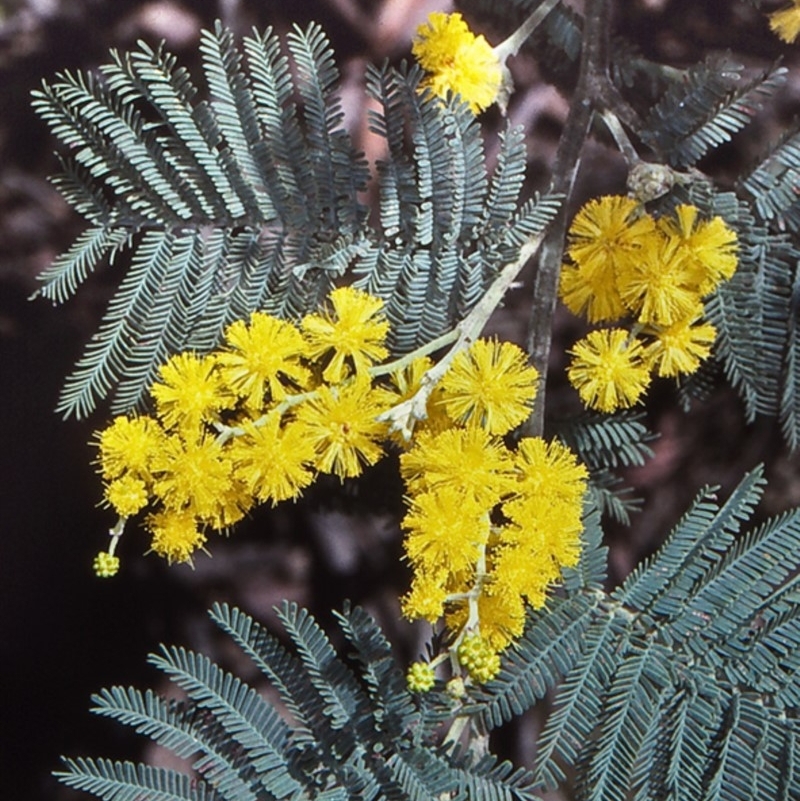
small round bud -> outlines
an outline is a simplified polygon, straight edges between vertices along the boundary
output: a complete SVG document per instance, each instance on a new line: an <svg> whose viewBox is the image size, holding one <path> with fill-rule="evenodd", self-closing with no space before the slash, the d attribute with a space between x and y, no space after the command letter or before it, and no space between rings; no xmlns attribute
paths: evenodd
<svg viewBox="0 0 800 801"><path fill-rule="evenodd" d="M477 683L486 683L495 677L500 669L500 660L498 654L494 652L486 641L477 632L465 636L458 648L457 654L459 661L470 677Z"/></svg>
<svg viewBox="0 0 800 801"><path fill-rule="evenodd" d="M117 574L120 564L119 558L107 552L99 552L93 560L93 569L96 575L101 578L107 578L112 577Z"/></svg>
<svg viewBox="0 0 800 801"><path fill-rule="evenodd" d="M427 692L433 688L435 681L435 673L434 669L429 663L423 662L414 662L410 667L407 673L407 684L409 689L413 692Z"/></svg>
<svg viewBox="0 0 800 801"><path fill-rule="evenodd" d="M672 188L675 182L675 175L672 169L665 165L646 162L637 162L630 171L626 182L631 196L644 204L668 193Z"/></svg>
<svg viewBox="0 0 800 801"><path fill-rule="evenodd" d="M460 676L455 676L446 683L446 691L448 695L457 700L463 699L466 695L466 689L464 679Z"/></svg>

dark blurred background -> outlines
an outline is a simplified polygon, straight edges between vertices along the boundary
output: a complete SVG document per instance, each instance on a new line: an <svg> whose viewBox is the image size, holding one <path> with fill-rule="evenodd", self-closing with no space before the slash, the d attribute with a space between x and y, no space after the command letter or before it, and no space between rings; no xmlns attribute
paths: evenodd
<svg viewBox="0 0 800 801"><path fill-rule="evenodd" d="M113 268L94 276L70 302L57 309L41 299L30 301L36 277L83 227L45 180L55 169L54 142L30 108L29 92L58 71L92 67L106 60L108 48L133 48L137 39L162 40L196 73L198 32L220 18L239 33L271 25L281 31L313 19L324 24L340 60L347 118L356 142L374 159L376 142L367 135L361 79L365 62L407 57L414 28L433 10L451 10L447 3L430 0L193 0L6 0L0 3L0 416L0 771L3 798L35 801L77 797L50 777L60 754L139 758L145 744L123 728L88 714L90 693L110 684L157 685L160 680L144 657L161 642L179 642L231 661L204 614L212 600L230 600L263 620L273 620L272 606L285 597L309 606L326 626L345 597L363 603L379 617L403 658L415 657L425 632L400 622L397 600L408 580L399 557L400 488L390 459L357 483L320 482L301 503L258 512L229 537L210 542L211 557L199 556L194 567L167 568L158 558L144 555L146 539L132 527L122 544L123 568L115 580L97 580L90 569L93 555L105 546L112 515L97 506L101 487L93 469L92 431L106 422L105 409L87 421L61 420L53 412L60 386L97 324L118 277ZM652 393L648 409L651 426L661 434L653 461L626 476L646 502L631 529L610 528L613 574L618 579L658 544L702 483L732 485L754 464L766 460L772 482L766 505L773 512L800 502L800 462L785 453L773 420L746 426L736 396L724 389L687 415L676 411L674 394L667 384ZM616 31L630 37L645 54L680 66L725 49L747 66L763 67L781 56L791 71L787 85L747 132L719 150L704 167L727 181L754 157L763 141L774 139L800 108L798 49L784 46L769 32L763 12L746 3L705 0L625 0L617 3ZM512 65L518 87L509 112L513 121L527 126L532 185L544 187L568 104L559 92L541 80L535 59L521 56ZM601 145L590 145L585 158L578 195L624 191L624 168L618 157ZM492 329L517 341L523 341L528 296L526 287L513 291ZM524 727L499 744L515 760L531 758ZM558 318L557 348L573 335L574 323L563 314ZM488 113L487 124L498 125L497 113ZM145 757L165 759L151 750Z"/></svg>

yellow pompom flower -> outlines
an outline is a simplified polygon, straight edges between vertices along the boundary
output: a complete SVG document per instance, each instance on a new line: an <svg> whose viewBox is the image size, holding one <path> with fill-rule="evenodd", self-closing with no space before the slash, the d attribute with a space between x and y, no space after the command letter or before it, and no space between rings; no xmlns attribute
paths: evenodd
<svg viewBox="0 0 800 801"><path fill-rule="evenodd" d="M797 39L800 34L800 0L795 0L790 7L773 12L768 15L770 28L781 40L787 43L792 43Z"/></svg>
<svg viewBox="0 0 800 801"><path fill-rule="evenodd" d="M165 437L159 452L153 459L154 491L169 511L188 509L196 516L211 523L217 528L231 524L243 516L236 503L230 503L233 490L233 466L229 455L213 438L207 437L186 441L177 436Z"/></svg>
<svg viewBox="0 0 800 801"><path fill-rule="evenodd" d="M646 354L641 342L635 339L630 341L628 332L622 329L609 329L590 332L584 339L579 341L570 352L573 358L568 371L569 381L578 391L582 401L587 407L604 412L611 412L621 408L628 408L637 402L650 383L650 371L645 358Z"/></svg>
<svg viewBox="0 0 800 801"><path fill-rule="evenodd" d="M562 266L559 281L559 295L566 306L575 315L585 317L590 323L605 322L616 322L625 316L628 310L620 295L617 283L616 273L611 263L607 263L602 266L592 263L583 266L567 263Z"/></svg>
<svg viewBox="0 0 800 801"><path fill-rule="evenodd" d="M428 662L415 662L410 666L406 676L407 684L410 691L415 692L427 692L431 690L435 683L435 672L433 667Z"/></svg>
<svg viewBox="0 0 800 801"><path fill-rule="evenodd" d="M100 552L95 557L93 561L93 569L96 575L101 578L108 578L112 577L118 573L120 564L120 559L108 552Z"/></svg>
<svg viewBox="0 0 800 801"><path fill-rule="evenodd" d="M99 461L103 477L109 481L128 473L147 481L151 478L150 468L153 455L158 452L163 436L163 432L156 421L149 417L143 416L135 417L117 416L110 425L98 433Z"/></svg>
<svg viewBox="0 0 800 801"><path fill-rule="evenodd" d="M738 245L736 233L728 227L721 217L714 217L707 221L698 220L698 209L690 205L680 205L675 209L676 221L664 217L658 222L664 231L679 242L678 254L685 260L689 275L689 280L699 296L703 297L713 291L722 281L730 279L736 270L738 262L737 251Z"/></svg>
<svg viewBox="0 0 800 801"><path fill-rule="evenodd" d="M353 287L342 287L331 292L329 298L332 309L310 314L302 319L302 328L308 345L307 356L313 360L330 359L323 372L323 379L329 383L340 383L352 373L359 374L365 373L371 365L384 359L388 353L384 343L390 325L382 315L383 301Z"/></svg>
<svg viewBox="0 0 800 801"><path fill-rule="evenodd" d="M260 410L263 406L265 393L269 393L270 399L280 401L287 396L287 384L293 393L307 388L311 372L299 361L305 354L305 342L299 330L290 323L260 312L254 312L247 323L240 320L231 324L225 331L225 346L217 356L222 381L238 396L242 397L250 410Z"/></svg>
<svg viewBox="0 0 800 801"><path fill-rule="evenodd" d="M599 281L594 271L599 271L606 276L606 281L613 283L616 270L627 265L636 257L644 242L653 236L656 230L655 222L649 215L641 213L641 205L635 200L625 196L605 196L588 201L576 215L569 229L567 253L578 266L588 270L594 281Z"/></svg>
<svg viewBox="0 0 800 801"><path fill-rule="evenodd" d="M335 387L321 386L314 397L298 405L296 412L296 421L299 436L305 437L315 450L314 465L320 472L337 475L341 479L360 476L364 467L374 464L384 455L380 442L386 435L386 425L375 419L386 409L372 388L369 379L365 378L346 385Z"/></svg>
<svg viewBox="0 0 800 801"><path fill-rule="evenodd" d="M211 356L200 356L190 352L184 352L172 356L159 370L158 379L151 389L151 394L155 400L159 418L167 429L176 428L193 436L199 436L201 423L217 419L219 411L226 406L227 400L218 371L215 358Z"/></svg>
<svg viewBox="0 0 800 801"><path fill-rule="evenodd" d="M493 104L498 98L503 82L502 65L492 48L483 36L473 34L460 13L448 14L434 11L423 24L418 27L411 51L427 75L422 86L431 90L435 95L444 98L450 93L459 95L476 114Z"/></svg>
<svg viewBox="0 0 800 801"><path fill-rule="evenodd" d="M587 489L588 472L568 447L555 440L548 442L541 438L527 438L519 440L515 456L517 479L514 495L503 504L503 513L518 527L506 530L506 540L544 551L559 566L573 566L577 561L581 548L580 535L583 528L582 517L583 498Z"/></svg>
<svg viewBox="0 0 800 801"><path fill-rule="evenodd" d="M506 448L482 429L478 428L450 429L434 435L423 432L412 449L400 457L401 473L411 494L417 495L446 486L458 489L485 508L492 508L509 489L510 472L513 468L513 462Z"/></svg>
<svg viewBox="0 0 800 801"><path fill-rule="evenodd" d="M459 488L445 484L432 491L415 496L411 500L409 509L401 524L407 533L404 542L405 553L413 566L430 574L443 570L453 573L471 569L477 561L490 533L489 509L475 500L473 496L467 495Z"/></svg>
<svg viewBox="0 0 800 801"><path fill-rule="evenodd" d="M455 423L481 426L490 434L502 436L528 418L536 394L539 376L537 370L528 364L524 351L513 343L479 339L467 349L459 352L441 382L442 393L440 402Z"/></svg>
<svg viewBox="0 0 800 801"><path fill-rule="evenodd" d="M309 465L315 460L315 445L306 437L305 429L291 420L283 426L280 414L272 412L267 417L263 425L244 424L244 436L237 437L231 446L231 458L235 467L236 476L247 486L249 493L262 502L270 501L273 506L284 500L297 498L305 487L311 484L315 476Z"/></svg>
<svg viewBox="0 0 800 801"><path fill-rule="evenodd" d="M640 322L660 326L668 326L695 313L702 302L692 268L681 251L679 240L672 238L660 237L647 243L636 262L628 267L619 281L622 298Z"/></svg>
<svg viewBox="0 0 800 801"><path fill-rule="evenodd" d="M148 527L152 534L151 551L167 559L170 564L190 562L194 552L202 547L206 541L204 533L199 529L194 515L188 511L163 510L150 516L147 521Z"/></svg>
<svg viewBox="0 0 800 801"><path fill-rule="evenodd" d="M415 570L410 590L401 600L402 614L409 620L422 619L434 624L443 614L448 592L446 587L448 575L447 570L440 570L430 573L423 570Z"/></svg>
<svg viewBox="0 0 800 801"><path fill-rule="evenodd" d="M132 516L145 507L148 501L148 494L145 482L131 474L127 474L110 482L106 487L104 495L107 502L122 517Z"/></svg>
<svg viewBox="0 0 800 801"><path fill-rule="evenodd" d="M709 355L716 338L716 329L710 323L698 322L699 316L695 315L677 322L655 333L655 338L648 348L648 358L660 377L674 377L694 373Z"/></svg>

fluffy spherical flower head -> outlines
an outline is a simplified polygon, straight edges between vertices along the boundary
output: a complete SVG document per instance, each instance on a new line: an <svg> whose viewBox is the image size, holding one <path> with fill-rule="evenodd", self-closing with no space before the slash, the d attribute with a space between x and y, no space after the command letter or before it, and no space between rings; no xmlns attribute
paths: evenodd
<svg viewBox="0 0 800 801"><path fill-rule="evenodd" d="M127 474L110 482L105 489L104 496L106 501L120 516L125 517L134 515L146 506L149 498L146 483L133 475Z"/></svg>
<svg viewBox="0 0 800 801"><path fill-rule="evenodd" d="M639 322L661 326L667 326L690 315L696 311L701 302L697 284L690 265L681 252L680 244L677 240L661 237L647 243L642 249L638 260L624 271L624 276L619 278L620 293L624 301L636 316Z"/></svg>
<svg viewBox="0 0 800 801"><path fill-rule="evenodd" d="M565 500L580 507L587 487L588 472L585 466L578 461L577 457L570 448L557 440L546 441L539 437L523 437L518 442L515 453L515 465L518 479L517 490L518 494L527 494L545 497L548 501Z"/></svg>
<svg viewBox="0 0 800 801"><path fill-rule="evenodd" d="M101 578L111 578L119 572L120 561L118 557L107 552L100 552L95 557L93 561L93 569L96 575Z"/></svg>
<svg viewBox="0 0 800 801"><path fill-rule="evenodd" d="M435 435L424 433L420 435L415 446L400 457L401 473L411 494L419 494L445 486L457 488L486 508L490 508L496 504L502 495L509 491L510 475L513 465L510 453L503 445L481 428L450 429Z"/></svg>
<svg viewBox="0 0 800 801"><path fill-rule="evenodd" d="M231 456L236 476L247 486L249 493L262 502L270 501L273 506L284 500L297 498L305 487L309 486L314 480L314 473L310 466L316 455L314 444L306 437L304 428L292 421L282 425L281 416L274 411L268 415L263 425L258 426L251 423L244 426L244 435L236 438L231 447Z"/></svg>
<svg viewBox="0 0 800 801"><path fill-rule="evenodd" d="M211 356L200 356L190 352L173 355L159 370L158 379L150 391L156 402L157 412L166 429L177 428L185 432L198 432L202 422L217 420L219 411L229 405L230 397L223 387L215 358Z"/></svg>
<svg viewBox="0 0 800 801"><path fill-rule="evenodd" d="M414 574L410 590L401 600L402 615L411 621L421 619L434 623L443 615L446 600L448 595L447 582L448 575L446 571L438 571L434 573L418 570Z"/></svg>
<svg viewBox="0 0 800 801"><path fill-rule="evenodd" d="M583 317L592 323L603 322L615 322L626 316L628 310L622 299L617 286L616 272L611 263L608 262L601 267L595 265L586 265L564 264L560 273L559 286L559 295L566 306L573 314Z"/></svg>
<svg viewBox="0 0 800 801"><path fill-rule="evenodd" d="M197 522L193 514L187 511L180 511L164 510L150 516L147 521L148 527L152 534L151 551L167 559L169 564L191 562L191 558L194 552L203 547L206 541L205 535L198 527Z"/></svg>
<svg viewBox="0 0 800 801"><path fill-rule="evenodd" d="M561 571L546 547L529 547L529 542L519 545L504 545L496 549L492 559L491 582L488 589L490 597L505 598L507 603L516 598L522 603L526 603L533 609L543 608L547 600L549 588L561 578ZM480 623L483 627L483 617Z"/></svg>
<svg viewBox="0 0 800 801"><path fill-rule="evenodd" d="M698 220L698 208L685 204L677 207L675 211L676 219L664 218L659 221L664 231L680 242L679 255L685 259L692 285L701 297L710 293L723 281L731 278L738 265L738 242L736 232L727 226L721 217L714 217L707 221Z"/></svg>
<svg viewBox="0 0 800 801"><path fill-rule="evenodd" d="M159 451L163 437L163 432L156 421L146 416L134 417L119 416L115 418L109 426L98 433L99 461L103 477L108 480L112 480L126 473L130 473L146 481L151 477L150 466L153 455Z"/></svg>
<svg viewBox="0 0 800 801"><path fill-rule="evenodd" d="M217 356L222 381L236 395L243 398L249 409L261 409L267 392L272 400L282 401L287 395L287 384L291 392L297 392L307 388L311 372L299 361L305 354L306 344L300 331L292 324L261 312L256 312L251 315L249 323L240 320L233 323L226 329L224 348Z"/></svg>
<svg viewBox="0 0 800 801"><path fill-rule="evenodd" d="M435 670L428 662L416 662L411 664L406 676L407 684L410 691L415 692L427 692L431 690L435 683Z"/></svg>
<svg viewBox="0 0 800 801"><path fill-rule="evenodd" d="M622 329L605 329L592 332L576 344L570 353L573 357L568 372L569 381L578 391L582 401L587 407L604 412L612 412L622 408L628 408L638 401L650 384L650 372L645 357L645 349L638 340L629 340L629 333Z"/></svg>
<svg viewBox="0 0 800 801"><path fill-rule="evenodd" d="M648 356L657 374L662 377L675 377L694 373L709 355L716 338L716 328L708 322L701 322L696 315L677 322L655 333L655 338L648 348Z"/></svg>
<svg viewBox="0 0 800 801"><path fill-rule="evenodd" d="M523 422L529 415L537 391L539 375L537 370L528 364L524 351L513 343L479 339L467 349L459 352L441 382L442 393L440 402L455 423L465 425L478 425L491 434L501 436Z"/></svg>
<svg viewBox="0 0 800 801"><path fill-rule="evenodd" d="M412 497L409 510L401 525L407 532L404 542L404 549L411 564L429 573L459 572L473 567L480 557L481 549L487 542L490 530L489 509L456 487L443 485L434 490Z"/></svg>
<svg viewBox="0 0 800 801"><path fill-rule="evenodd" d="M768 15L769 23L771 30L782 40L787 43L792 43L797 39L800 34L800 0L796 0L790 7L776 11Z"/></svg>
<svg viewBox="0 0 800 801"><path fill-rule="evenodd" d="M498 98L503 82L502 65L484 36L473 34L459 13L449 14L432 12L427 21L418 27L411 51L427 75L422 87L428 87L435 95L444 98L451 93L460 96L476 114L494 103Z"/></svg>
<svg viewBox="0 0 800 801"><path fill-rule="evenodd" d="M232 491L234 470L229 455L213 438L207 437L197 440L185 441L177 436L165 437L160 450L153 460L154 491L168 510L173 511L189 508L196 516L211 521L221 517L232 523L233 511L223 509L222 504L226 502Z"/></svg>
<svg viewBox="0 0 800 801"><path fill-rule="evenodd" d="M637 200L624 196L605 196L590 201L583 206L573 220L568 233L568 254L575 263L592 271L609 271L608 281L613 280L614 271L625 266L636 256L643 242L656 234L656 223L648 214L641 214L641 207Z"/></svg>
<svg viewBox="0 0 800 801"><path fill-rule="evenodd" d="M375 393L368 378L364 378L347 385L335 387L322 386L314 397L297 406L296 421L301 433L313 447L315 452L314 465L319 472L333 474L342 479L360 476L364 467L375 464L384 454L380 443L387 435L386 425L376 419L386 408Z"/></svg>
<svg viewBox="0 0 800 801"><path fill-rule="evenodd" d="M323 372L323 379L329 383L340 383L352 373L359 374L366 372L371 365L384 359L388 354L384 342L389 330L389 324L382 314L384 301L352 287L343 287L331 291L329 298L331 309L307 315L301 322L307 345L307 352L310 359L315 360L330 359Z"/></svg>

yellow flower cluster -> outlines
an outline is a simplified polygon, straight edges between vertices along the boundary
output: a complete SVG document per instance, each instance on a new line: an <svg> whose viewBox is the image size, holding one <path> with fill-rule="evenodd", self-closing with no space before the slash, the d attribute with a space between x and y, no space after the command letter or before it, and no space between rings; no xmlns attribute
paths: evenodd
<svg viewBox="0 0 800 801"><path fill-rule="evenodd" d="M228 327L221 348L210 354L178 353L163 365L151 390L154 414L118 417L98 435L100 469L105 482L105 500L123 519L146 510L146 525L152 535L151 550L173 562L186 562L205 544L208 530L222 531L238 521L256 504L297 498L320 472L344 478L356 476L380 458L388 427L375 419L387 408L386 392L373 387L368 368L388 354L383 343L388 332L381 301L351 287L332 291L329 309L308 315L297 325L259 312ZM95 564L97 575L112 575L113 549Z"/></svg>
<svg viewBox="0 0 800 801"><path fill-rule="evenodd" d="M98 576L112 576L120 566L114 550L127 518L142 513L152 538L150 549L171 562L189 562L211 532L227 529L256 505L294 499L321 473L353 478L381 458L390 435L389 411L416 396L433 364L426 356L385 364L388 327L379 300L351 287L333 290L328 310L307 315L297 325L259 312L228 327L221 347L209 355L177 354L163 365L151 390L153 414L116 417L98 436L99 466L105 482L105 501L121 515L109 549L94 560ZM530 415L540 377L519 347L507 342L478 340L455 354L445 374L427 398L427 418L415 426L411 442L402 441L401 470L408 491L408 510L403 522L406 555L414 573L412 587L402 603L405 616L437 622L442 616L453 635L451 655L473 681L488 681L499 669L498 653L522 632L526 605L542 607L549 586L578 559L586 471L563 444L525 437L512 450L502 439ZM420 664L409 671L409 683L419 690L431 689L434 665Z"/></svg>
<svg viewBox="0 0 800 801"><path fill-rule="evenodd" d="M408 495L408 511L402 524L406 533L404 550L413 571L412 587L401 603L408 619L444 620L452 633L459 662L474 681L486 682L500 669L497 654L523 631L526 605L542 608L549 587L560 578L562 567L576 565L580 551L582 502L588 474L565 445L536 438L523 438L511 449L501 438L528 416L535 397L538 375L513 344L479 341L458 357L430 399L426 424L399 460Z"/></svg>
<svg viewBox="0 0 800 801"><path fill-rule="evenodd" d="M574 346L568 376L586 406L606 413L635 404L647 389L653 373L663 377L676 377L694 372L709 355L717 334L713 326L704 320L703 299L734 274L737 264L737 236L719 216L702 221L694 205L678 205L674 217L653 218L633 199L622 196L608 196L590 201L577 214L568 233L567 262L561 272L560 295L567 308L593 323L632 320L631 329L619 327L594 331Z"/></svg>
<svg viewBox="0 0 800 801"><path fill-rule="evenodd" d="M434 12L429 15L427 22L419 26L411 51L427 75L422 87L430 89L435 95L444 98L450 93L456 94L469 104L471 110L476 114L494 103L497 99L502 86L502 66L494 51L483 36L473 34L459 13L449 14Z"/></svg>
<svg viewBox="0 0 800 801"><path fill-rule="evenodd" d="M773 12L768 15L769 23L771 30L782 40L787 43L792 43L797 39L800 34L800 0L793 0L792 5L786 8Z"/></svg>

